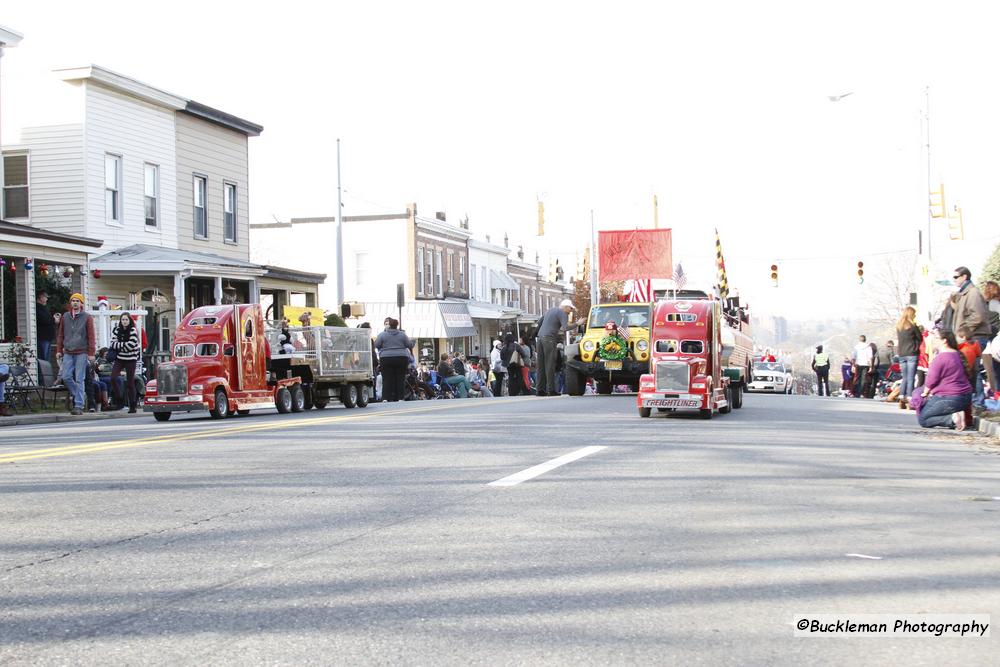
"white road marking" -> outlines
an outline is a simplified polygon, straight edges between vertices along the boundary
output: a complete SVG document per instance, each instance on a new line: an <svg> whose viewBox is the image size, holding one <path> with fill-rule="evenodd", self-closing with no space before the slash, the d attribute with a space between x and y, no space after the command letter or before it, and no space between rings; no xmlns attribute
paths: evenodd
<svg viewBox="0 0 1000 667"><path fill-rule="evenodd" d="M880 556L874 556L857 553L849 553L844 555L847 557L851 557L863 559L877 560L881 560L884 558Z"/></svg>
<svg viewBox="0 0 1000 667"><path fill-rule="evenodd" d="M606 446L589 446L540 464L503 478L489 483L490 486L513 486L536 477L556 468L589 455L597 452L606 448Z"/></svg>

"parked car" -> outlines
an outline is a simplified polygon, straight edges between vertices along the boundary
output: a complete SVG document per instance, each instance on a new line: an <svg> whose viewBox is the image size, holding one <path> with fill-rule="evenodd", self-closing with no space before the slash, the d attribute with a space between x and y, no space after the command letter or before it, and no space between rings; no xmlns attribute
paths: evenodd
<svg viewBox="0 0 1000 667"><path fill-rule="evenodd" d="M780 362L772 362L758 361L753 364L752 380L748 386L746 391L792 394L793 377L790 369Z"/></svg>

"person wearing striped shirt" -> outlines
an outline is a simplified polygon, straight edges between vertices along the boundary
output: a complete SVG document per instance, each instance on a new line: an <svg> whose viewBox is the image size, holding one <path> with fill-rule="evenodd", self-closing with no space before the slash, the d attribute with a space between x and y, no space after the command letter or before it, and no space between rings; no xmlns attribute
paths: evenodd
<svg viewBox="0 0 1000 667"><path fill-rule="evenodd" d="M141 346L139 332L130 314L126 312L121 315L112 332L110 347L116 354L111 371L111 384L116 404L124 408L124 403L118 378L122 370L125 369L125 391L128 401L129 413L137 413L137 400L135 384L135 373L137 362L141 353Z"/></svg>

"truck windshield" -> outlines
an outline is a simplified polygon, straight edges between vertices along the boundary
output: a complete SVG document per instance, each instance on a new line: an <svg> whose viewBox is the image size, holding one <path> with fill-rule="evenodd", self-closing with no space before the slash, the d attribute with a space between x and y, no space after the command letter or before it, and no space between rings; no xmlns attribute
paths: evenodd
<svg viewBox="0 0 1000 667"><path fill-rule="evenodd" d="M190 357L194 356L194 345L190 344L179 344L174 346L174 358L183 358Z"/></svg>
<svg viewBox="0 0 1000 667"><path fill-rule="evenodd" d="M218 345L215 343L202 343L198 345L197 351L197 355L203 357L215 357L218 353Z"/></svg>
<svg viewBox="0 0 1000 667"><path fill-rule="evenodd" d="M681 352L687 354L703 354L703 341L697 340L685 340L681 342Z"/></svg>
<svg viewBox="0 0 1000 667"><path fill-rule="evenodd" d="M599 306L592 308L589 323L590 328L602 328L609 322L613 322L620 327L624 325L631 327L641 327L645 328L649 327L650 305L617 305Z"/></svg>
<svg viewBox="0 0 1000 667"><path fill-rule="evenodd" d="M755 370L762 370L782 372L785 370L782 364L774 362L755 362L754 367Z"/></svg>

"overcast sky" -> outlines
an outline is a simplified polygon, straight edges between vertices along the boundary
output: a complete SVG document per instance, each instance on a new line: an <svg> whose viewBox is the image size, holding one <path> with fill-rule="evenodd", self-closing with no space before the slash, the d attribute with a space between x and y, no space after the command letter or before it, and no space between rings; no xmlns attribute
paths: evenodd
<svg viewBox="0 0 1000 667"><path fill-rule="evenodd" d="M941 178L963 208L968 242L937 244L943 273L964 262L976 271L1000 238L1000 136L997 65L1000 48L986 3L864 2L512 2L488 5L470 2L174 3L4 1L0 23L26 36L3 60L3 140L14 143L20 127L31 124L18 101L54 68L94 63L264 125L263 135L250 139L252 222L336 213L335 138L341 137L345 214L400 212L413 200L428 217L443 209L452 221L469 214L473 233L510 234L513 242L571 253L587 241L591 209L599 229L652 226L652 195L659 196L661 225L674 228L675 256L692 280L713 280L714 227L720 230L731 282L760 313L840 317L855 311L890 253L915 249L917 229L926 226L927 163L923 145L924 88L931 86L932 181ZM535 238L537 196L546 203L547 236ZM857 260L865 260L870 284L859 288L853 276ZM779 259L781 287L770 287L769 265ZM827 97L852 92L837 103Z"/></svg>

